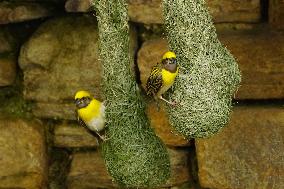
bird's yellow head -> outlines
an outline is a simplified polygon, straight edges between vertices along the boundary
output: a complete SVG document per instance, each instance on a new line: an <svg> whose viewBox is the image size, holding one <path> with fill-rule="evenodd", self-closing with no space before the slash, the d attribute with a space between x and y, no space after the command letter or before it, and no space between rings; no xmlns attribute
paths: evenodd
<svg viewBox="0 0 284 189"><path fill-rule="evenodd" d="M178 68L178 67L176 59L176 54L174 52L170 51L167 52L163 55L162 60L163 68L172 73L176 73Z"/></svg>
<svg viewBox="0 0 284 189"><path fill-rule="evenodd" d="M176 59L176 54L175 53L171 51L167 51L166 54L165 52L162 58L163 60L168 59L174 59L172 58Z"/></svg>
<svg viewBox="0 0 284 189"><path fill-rule="evenodd" d="M75 100L78 99L80 99L84 97L91 97L90 93L87 91L77 91L75 95Z"/></svg>
<svg viewBox="0 0 284 189"><path fill-rule="evenodd" d="M92 99L91 94L89 92L85 91L78 91L77 93L76 91L75 98L75 104L78 109L83 108L87 106L88 106L88 105Z"/></svg>

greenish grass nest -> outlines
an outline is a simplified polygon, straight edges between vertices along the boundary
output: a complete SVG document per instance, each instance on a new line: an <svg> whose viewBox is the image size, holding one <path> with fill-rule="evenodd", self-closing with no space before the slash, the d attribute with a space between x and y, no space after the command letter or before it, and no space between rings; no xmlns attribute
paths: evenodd
<svg viewBox="0 0 284 189"><path fill-rule="evenodd" d="M106 166L110 174L118 184L128 187L153 187L163 183L169 178L170 172L170 166L168 154L166 148L150 127L144 110L145 106L140 95L134 76L131 71L129 49L128 21L127 8L126 2L122 0L106 1L101 0L95 3L99 29L100 55L103 62L103 85L106 102L106 117L107 123L106 130L106 134L109 139L104 143L102 148L104 155Z"/></svg>
<svg viewBox="0 0 284 189"><path fill-rule="evenodd" d="M163 8L165 27L170 49L176 52L179 65L180 65L180 72L172 91L169 95L169 99L179 102L179 106L167 108L169 116L170 122L177 131L187 138L193 138L208 137L217 132L227 124L231 108L232 97L240 82L241 78L240 72L237 64L234 58L226 48L222 46L216 35L216 31L204 0L178 0L174 1L170 0L163 0Z"/></svg>

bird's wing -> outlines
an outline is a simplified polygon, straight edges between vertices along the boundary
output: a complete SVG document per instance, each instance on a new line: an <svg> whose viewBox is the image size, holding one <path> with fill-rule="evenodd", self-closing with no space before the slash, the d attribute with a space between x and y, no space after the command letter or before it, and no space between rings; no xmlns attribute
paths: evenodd
<svg viewBox="0 0 284 189"><path fill-rule="evenodd" d="M80 126L82 126L92 135L96 137L100 134L89 129L87 125L85 123L79 116L77 111L76 109L75 113L77 120Z"/></svg>
<svg viewBox="0 0 284 189"><path fill-rule="evenodd" d="M151 72L146 84L147 95L155 95L159 90L162 86L163 81L162 80L161 66L162 65L158 64L152 68Z"/></svg>
<svg viewBox="0 0 284 189"><path fill-rule="evenodd" d="M79 117L77 110L76 109L75 113L77 120L79 124L80 125L84 127L86 127L86 125L84 121Z"/></svg>

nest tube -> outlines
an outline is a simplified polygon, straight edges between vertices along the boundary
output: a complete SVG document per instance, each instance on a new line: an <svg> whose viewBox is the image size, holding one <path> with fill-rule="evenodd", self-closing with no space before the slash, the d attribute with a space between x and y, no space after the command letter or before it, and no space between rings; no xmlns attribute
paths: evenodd
<svg viewBox="0 0 284 189"><path fill-rule="evenodd" d="M102 149L107 169L115 182L124 187L155 187L165 182L170 177L170 163L168 153L166 148L162 142L155 134L149 123L145 113L145 105L138 89L134 75L131 70L131 59L129 53L129 31L127 9L127 3L123 0L108 1L100 0L96 1L95 8L98 20L100 52L100 57L103 63L103 86L106 103L106 136L110 139L102 144Z"/></svg>
<svg viewBox="0 0 284 189"><path fill-rule="evenodd" d="M220 42L217 37L216 30L214 26L210 15L204 0L178 0L174 1L170 0L163 0L163 11L165 28L170 49L176 53L180 71L179 75L171 91L167 94L169 99L177 101L179 105L175 107L167 106L167 110L171 124L177 132L181 134L186 138L199 138L208 137L218 132L222 128L227 125L232 105L232 97L238 86L241 80L241 75L236 62L234 58L231 54Z"/></svg>

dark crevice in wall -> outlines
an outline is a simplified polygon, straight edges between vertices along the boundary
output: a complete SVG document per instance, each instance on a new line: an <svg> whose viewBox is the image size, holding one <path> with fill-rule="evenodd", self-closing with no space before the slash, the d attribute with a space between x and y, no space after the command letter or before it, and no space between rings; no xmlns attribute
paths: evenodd
<svg viewBox="0 0 284 189"><path fill-rule="evenodd" d="M265 106L269 107L270 106L280 106L284 107L284 99L275 99L259 100L253 100L248 99L246 100L233 100L233 105L236 106Z"/></svg>
<svg viewBox="0 0 284 189"><path fill-rule="evenodd" d="M59 148L52 148L52 149L49 156L49 165L48 184L48 188L51 189L67 189L67 182L66 184L67 175L70 169L72 157L69 151L65 149Z"/></svg>
<svg viewBox="0 0 284 189"><path fill-rule="evenodd" d="M260 1L261 7L261 21L264 22L268 22L269 15L268 10L269 12L269 0L262 0Z"/></svg>
<svg viewBox="0 0 284 189"><path fill-rule="evenodd" d="M198 164L197 157L196 153L195 140L193 140L193 145L188 148L189 152L189 173L192 179L191 185L192 183L192 188L197 189L205 189L203 188L202 188L199 182L198 173Z"/></svg>

